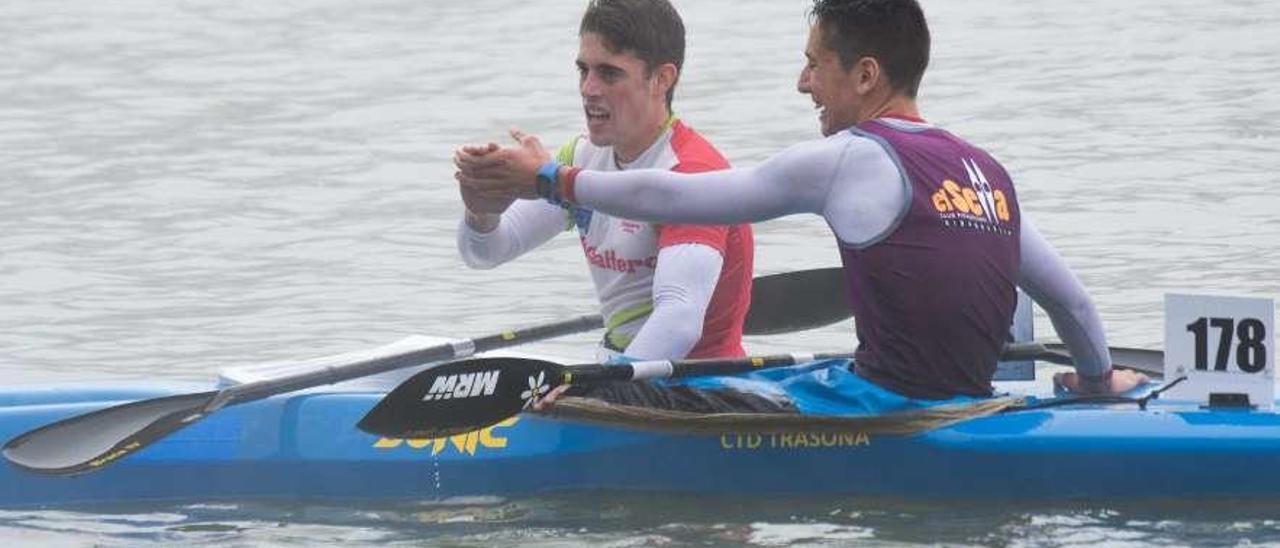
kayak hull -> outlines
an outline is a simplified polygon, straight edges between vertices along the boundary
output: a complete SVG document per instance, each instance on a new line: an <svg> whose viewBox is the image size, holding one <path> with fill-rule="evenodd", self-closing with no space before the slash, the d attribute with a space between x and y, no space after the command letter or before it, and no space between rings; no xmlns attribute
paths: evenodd
<svg viewBox="0 0 1280 548"><path fill-rule="evenodd" d="M682 435L616 428L523 415L477 432L433 440L391 440L360 432L353 424L379 400L378 392L315 392L275 397L226 408L100 471L69 478L34 474L0 462L0 507L60 506L86 503L231 499L293 499L436 500L474 496L517 496L548 492L603 489L732 494L866 495L920 497L1274 497L1280 493L1280 415L1262 411L1208 411L1192 405L1154 404L1149 408L1087 406L1021 411L975 419L915 436L813 433ZM135 399L200 390L200 386L166 385L137 389L103 387L11 388L0 392L0 439L7 439L52 421Z"/></svg>

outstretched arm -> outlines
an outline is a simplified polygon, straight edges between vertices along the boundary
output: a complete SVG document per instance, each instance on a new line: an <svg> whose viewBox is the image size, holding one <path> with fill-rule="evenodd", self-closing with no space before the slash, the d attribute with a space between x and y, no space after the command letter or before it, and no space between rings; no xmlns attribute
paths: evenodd
<svg viewBox="0 0 1280 548"><path fill-rule="evenodd" d="M821 214L841 160L845 141L826 139L798 144L752 168L688 174L657 170L632 170L606 173L583 171L568 181L568 168L560 168L558 180L563 184L561 197L612 215L640 220L704 224L733 224L758 221L801 212ZM455 158L459 169L456 176L461 184L479 191L531 198L537 196L535 188L536 174L550 157L533 136L518 135L521 146L503 149L481 156L459 156Z"/></svg>
<svg viewBox="0 0 1280 548"><path fill-rule="evenodd" d="M796 213L821 213L834 169L834 159L823 162L804 161L812 154L793 147L755 167L689 174L655 170L635 170L619 172L581 172L575 181L574 199L583 206L623 217L649 221L706 224L734 224L760 221Z"/></svg>

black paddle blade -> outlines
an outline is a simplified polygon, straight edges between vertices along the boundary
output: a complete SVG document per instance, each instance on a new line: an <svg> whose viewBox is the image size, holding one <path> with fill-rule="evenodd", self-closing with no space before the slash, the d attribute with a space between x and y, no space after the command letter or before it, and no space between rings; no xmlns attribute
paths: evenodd
<svg viewBox="0 0 1280 548"><path fill-rule="evenodd" d="M848 298L847 282L842 267L828 268L791 272L756 278L753 282L751 306L744 323L744 334L763 335L793 332L825 326L851 318L852 314Z"/></svg>
<svg viewBox="0 0 1280 548"><path fill-rule="evenodd" d="M1160 351L1134 348L1110 347L1109 349L1115 366L1143 372L1153 376L1162 377L1164 372L1164 353Z"/></svg>
<svg viewBox="0 0 1280 548"><path fill-rule="evenodd" d="M1158 350L1118 347L1108 347L1114 367L1133 370L1155 377L1163 377L1164 368L1163 364L1164 353ZM1056 362L1066 365L1072 365L1068 349L1064 343L1049 343L1044 346L1050 351L1060 353L1065 360Z"/></svg>
<svg viewBox="0 0 1280 548"><path fill-rule="evenodd" d="M445 364L422 371L395 388L361 419L357 426L364 431L389 438L410 439L431 439L468 432L494 424L519 413L530 406L536 397L540 397L564 382L563 366L552 362L532 359L495 357L473 359Z"/></svg>
<svg viewBox="0 0 1280 548"><path fill-rule="evenodd" d="M151 399L111 407L55 422L23 434L7 442L2 449L3 456L17 466L36 473L67 476L92 471L133 453L155 441L202 418L204 408L219 392L212 391Z"/></svg>

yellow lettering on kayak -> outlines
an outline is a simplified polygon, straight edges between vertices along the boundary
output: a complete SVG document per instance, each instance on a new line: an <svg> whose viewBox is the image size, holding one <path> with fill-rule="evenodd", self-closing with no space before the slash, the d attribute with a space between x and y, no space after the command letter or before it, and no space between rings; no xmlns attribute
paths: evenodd
<svg viewBox="0 0 1280 548"><path fill-rule="evenodd" d="M853 448L871 445L871 437L867 432L857 432L835 433L801 432L760 434L752 433L725 433L720 435L718 441L721 449L727 451L769 449L815 449L838 448Z"/></svg>
<svg viewBox="0 0 1280 548"><path fill-rule="evenodd" d="M495 449L502 449L508 446L508 438L496 434L496 429L514 426L518 421L519 417L511 417L501 422L477 431L440 438L418 439L381 438L374 442L373 449L392 449L405 446L410 449L424 449L429 447L432 455L438 455L451 447L460 454L473 456L480 448Z"/></svg>
<svg viewBox="0 0 1280 548"><path fill-rule="evenodd" d="M722 434L720 437L720 442L722 449L730 450L735 449L758 449L764 444L764 436L760 434L748 433L746 434Z"/></svg>
<svg viewBox="0 0 1280 548"><path fill-rule="evenodd" d="M493 426L479 431L479 442L483 447L492 448L505 448L507 445L507 438L493 435ZM514 424L517 419L512 417L494 426L509 426Z"/></svg>

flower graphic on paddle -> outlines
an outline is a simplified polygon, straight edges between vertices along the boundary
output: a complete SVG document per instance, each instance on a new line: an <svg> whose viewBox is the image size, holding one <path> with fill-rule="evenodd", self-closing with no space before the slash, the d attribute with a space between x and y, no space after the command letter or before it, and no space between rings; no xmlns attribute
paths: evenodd
<svg viewBox="0 0 1280 548"><path fill-rule="evenodd" d="M534 401L547 393L550 389L545 380L545 371L540 371L536 376L531 375L528 379L529 389L522 392L521 396L524 401L523 409L527 409L532 405Z"/></svg>

